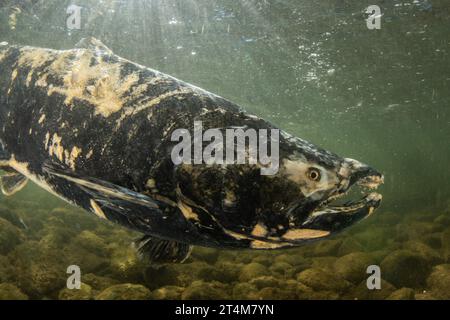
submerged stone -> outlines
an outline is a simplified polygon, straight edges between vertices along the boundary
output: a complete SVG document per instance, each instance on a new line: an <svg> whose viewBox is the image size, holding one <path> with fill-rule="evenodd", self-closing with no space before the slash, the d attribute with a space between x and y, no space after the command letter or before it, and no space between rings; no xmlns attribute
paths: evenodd
<svg viewBox="0 0 450 320"><path fill-rule="evenodd" d="M395 291L385 299L390 300L414 300L415 298L415 293L413 289L409 288L402 288Z"/></svg>
<svg viewBox="0 0 450 320"><path fill-rule="evenodd" d="M16 246L23 241L23 237L19 229L8 221L0 217L0 254L4 255L8 253L13 250L15 246Z"/></svg>
<svg viewBox="0 0 450 320"><path fill-rule="evenodd" d="M263 265L258 263L251 263L247 265L246 265L242 268L240 273L239 280L243 282L246 282L258 277L270 275L270 273L267 268Z"/></svg>
<svg viewBox="0 0 450 320"><path fill-rule="evenodd" d="M346 291L350 286L351 288L351 283L344 279L338 275L332 272L321 269L308 269L303 271L297 275L297 280L303 284L315 290L329 291L336 292L342 292Z"/></svg>
<svg viewBox="0 0 450 320"><path fill-rule="evenodd" d="M150 290L142 285L126 283L127 284L120 284L112 286L104 290L98 294L95 298L97 300L147 300L153 298Z"/></svg>
<svg viewBox="0 0 450 320"><path fill-rule="evenodd" d="M93 292L92 287L84 283L82 283L80 289L71 289L65 288L59 292L58 298L61 300L89 300L93 299Z"/></svg>
<svg viewBox="0 0 450 320"><path fill-rule="evenodd" d="M410 287L417 288L425 285L425 281L432 268L429 263L424 257L417 253L406 250L397 250L388 255L382 262L380 266L381 267L382 277L393 284L399 287Z"/></svg>
<svg viewBox="0 0 450 320"><path fill-rule="evenodd" d="M442 264L434 267L430 275L427 280L427 286L431 291L432 295L439 299L450 299L450 264Z"/></svg>
<svg viewBox="0 0 450 320"><path fill-rule="evenodd" d="M19 288L12 284L8 283L3 283L1 284L0 285L0 300L28 300L28 296L22 292Z"/></svg>
<svg viewBox="0 0 450 320"><path fill-rule="evenodd" d="M226 291L226 286L219 282L213 282L207 283L203 281L199 280L200 281L194 281L182 294L181 298L184 300L200 300L209 299L216 300L229 299L229 296Z"/></svg>

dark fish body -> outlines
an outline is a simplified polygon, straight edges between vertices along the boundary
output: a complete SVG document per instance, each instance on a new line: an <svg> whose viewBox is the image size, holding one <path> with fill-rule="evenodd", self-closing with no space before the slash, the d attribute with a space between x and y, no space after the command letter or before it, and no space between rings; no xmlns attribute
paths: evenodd
<svg viewBox="0 0 450 320"><path fill-rule="evenodd" d="M171 133L178 128L192 129L195 121L201 121L204 129L237 127L259 129L274 129L273 125L246 112L232 102L174 78L119 57L97 40L91 38L78 48L64 51L2 44L0 48L0 138L2 145L0 165L9 172L3 180L5 193L12 193L24 185L25 177L58 196L101 217L141 232L154 239L183 244L235 248L277 248L294 246L308 240L324 237L349 225L371 213L379 204L381 197L373 193L348 207L326 207L326 201L345 193L354 183L377 186L383 179L378 172L354 160L343 158L281 131L279 146L280 169L274 176L261 175L259 165L174 165L170 154L177 142L171 141ZM321 173L321 181L309 181L307 175L311 167Z"/></svg>

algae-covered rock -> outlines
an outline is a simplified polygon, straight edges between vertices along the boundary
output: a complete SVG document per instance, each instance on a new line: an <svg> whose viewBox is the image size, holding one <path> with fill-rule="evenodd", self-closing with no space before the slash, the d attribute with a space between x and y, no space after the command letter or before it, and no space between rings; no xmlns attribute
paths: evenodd
<svg viewBox="0 0 450 320"><path fill-rule="evenodd" d="M450 299L450 264L441 264L443 265L438 265L434 267L430 275L427 280L427 285L431 292L433 296L439 299Z"/></svg>
<svg viewBox="0 0 450 320"><path fill-rule="evenodd" d="M93 299L93 292L92 287L84 283L81 283L81 285L80 289L70 289L66 288L61 290L59 293L58 298L61 300L89 300Z"/></svg>
<svg viewBox="0 0 450 320"><path fill-rule="evenodd" d="M0 300L28 300L28 296L22 292L19 288L12 284L8 283L3 283L1 284L0 285Z"/></svg>
<svg viewBox="0 0 450 320"><path fill-rule="evenodd" d="M430 292L424 291L423 292L415 294L415 300L437 300Z"/></svg>
<svg viewBox="0 0 450 320"><path fill-rule="evenodd" d="M386 281L381 278L380 289L368 289L366 280L364 280L357 286L352 288L341 297L342 299L347 300L384 300L393 293L397 289L393 285Z"/></svg>
<svg viewBox="0 0 450 320"><path fill-rule="evenodd" d="M92 230L96 228L101 222L98 218L93 215L91 216L85 212L80 209L72 207L57 207L52 209L49 216L56 217L66 226L70 226L75 232L79 232L83 230Z"/></svg>
<svg viewBox="0 0 450 320"><path fill-rule="evenodd" d="M108 259L100 257L93 253L81 247L79 247L72 243L64 248L64 252L70 265L75 265L79 266L83 273L90 273L95 272L106 269L109 265ZM53 252L57 252L56 250Z"/></svg>
<svg viewBox="0 0 450 320"><path fill-rule="evenodd" d="M311 268L303 271L297 275L297 280L303 284L315 290L329 291L338 292L342 292L346 291L350 286L351 288L351 283L341 277L335 273L321 269L315 269Z"/></svg>
<svg viewBox="0 0 450 320"><path fill-rule="evenodd" d="M277 262L272 265L271 265L269 269L272 274L282 277L286 277L287 278L292 277L295 273L296 270L289 263L285 262Z"/></svg>
<svg viewBox="0 0 450 320"><path fill-rule="evenodd" d="M22 234L18 228L8 221L0 217L0 255L5 255L14 249L15 246L22 242L23 238Z"/></svg>
<svg viewBox="0 0 450 320"><path fill-rule="evenodd" d="M334 265L334 264L338 258L334 256L323 256L321 257L316 257L312 258L311 268L314 268L328 270L332 270Z"/></svg>
<svg viewBox="0 0 450 320"><path fill-rule="evenodd" d="M14 280L31 298L41 298L47 296L56 297L59 289L65 286L67 278L67 268L70 264L60 252L42 248L39 245L36 241L27 241L16 247L10 255L10 260L15 267L14 274Z"/></svg>
<svg viewBox="0 0 450 320"><path fill-rule="evenodd" d="M253 300L257 299L258 288L255 286L249 283L243 282L245 283L237 283L237 284L233 286L232 293L232 297L233 299L244 300Z"/></svg>
<svg viewBox="0 0 450 320"><path fill-rule="evenodd" d="M443 255L443 259L444 258L446 262L450 262L450 228L447 228L442 234L441 239Z"/></svg>
<svg viewBox="0 0 450 320"><path fill-rule="evenodd" d="M15 212L4 206L0 204L0 218L4 219L8 221L16 227L21 228L25 227L24 226L23 221L21 221L21 217Z"/></svg>
<svg viewBox="0 0 450 320"><path fill-rule="evenodd" d="M147 300L153 298L150 290L144 286L137 284L126 283L124 284L120 284L112 286L104 290L98 294L95 298L97 300Z"/></svg>
<svg viewBox="0 0 450 320"><path fill-rule="evenodd" d="M224 283L228 282L233 279L233 275L232 275L212 266L205 266L203 267L202 267L198 270L196 278L200 280L209 281L219 281Z"/></svg>
<svg viewBox="0 0 450 320"><path fill-rule="evenodd" d="M249 284L255 287L260 290L261 289L268 287L278 287L280 286L282 282L278 279L272 276L260 276L262 277L255 278L249 281Z"/></svg>
<svg viewBox="0 0 450 320"><path fill-rule="evenodd" d="M215 249L209 248L196 247L194 251L193 249L192 256L192 258L196 260L204 261L210 264L214 264L217 260L219 256L219 250Z"/></svg>
<svg viewBox="0 0 450 320"><path fill-rule="evenodd" d="M181 277L182 275L179 270L178 266L174 265L164 265L162 266L149 266L145 269L144 274L144 284L152 290L165 286L170 285L182 286L184 281ZM187 274L191 280L195 277L187 270ZM188 280L186 278L186 283Z"/></svg>
<svg viewBox="0 0 450 320"><path fill-rule="evenodd" d="M441 263L444 261L443 260L438 251L435 250L425 244L418 241L409 241L405 243L404 242L403 247L404 249L418 254L425 259L428 263L432 265Z"/></svg>
<svg viewBox="0 0 450 320"><path fill-rule="evenodd" d="M123 282L128 282L139 283L144 281L144 272L146 267L146 263L140 259L135 248L130 244L126 246L121 246L114 249L109 259L107 259L109 263L109 273L115 278L119 279Z"/></svg>
<svg viewBox="0 0 450 320"><path fill-rule="evenodd" d="M153 299L162 300L177 300L181 299L181 296L184 290L184 288L183 287L173 286L165 286L158 289L153 292Z"/></svg>
<svg viewBox="0 0 450 320"><path fill-rule="evenodd" d="M243 264L236 263L224 261L218 261L215 266L222 274L222 278L223 280L222 282L230 283L236 281L238 281L240 272L243 266Z"/></svg>
<svg viewBox="0 0 450 320"><path fill-rule="evenodd" d="M104 239L103 239L91 231L85 230L76 236L72 241L73 245L77 247L83 248L88 251L100 257L106 257L109 255L108 248Z"/></svg>
<svg viewBox="0 0 450 320"><path fill-rule="evenodd" d="M397 250L388 255L382 262L380 267L381 267L382 278L385 279L398 287L412 287L414 288L424 286L426 278L430 272L431 268L428 261L423 257L420 254L406 250Z"/></svg>
<svg viewBox="0 0 450 320"><path fill-rule="evenodd" d="M367 267L375 263L373 259L369 254L360 252L354 252L356 253L351 253L340 258L334 263L334 270L338 273L345 279L355 284L360 283L364 279L368 277L367 271Z"/></svg>
<svg viewBox="0 0 450 320"><path fill-rule="evenodd" d="M258 263L251 263L249 264L244 266L241 270L239 278L241 282L246 282L250 280L258 277L270 275L270 273L268 269L263 265Z"/></svg>
<svg viewBox="0 0 450 320"><path fill-rule="evenodd" d="M328 290L315 290L309 287L302 283L298 283L296 289L296 295L297 299L304 300L335 300L339 298L339 293Z"/></svg>
<svg viewBox="0 0 450 320"><path fill-rule="evenodd" d="M9 281L11 278L14 271L14 269L9 260L8 257L0 255L0 283L4 283Z"/></svg>
<svg viewBox="0 0 450 320"><path fill-rule="evenodd" d="M289 291L284 288L274 287L265 287L258 291L255 295L256 299L261 300L292 300L297 298L296 292Z"/></svg>
<svg viewBox="0 0 450 320"><path fill-rule="evenodd" d="M388 300L414 300L415 298L415 293L413 289L409 288L402 288L395 291L386 298Z"/></svg>
<svg viewBox="0 0 450 320"><path fill-rule="evenodd" d="M181 298L184 300L199 300L208 299L217 300L228 299L229 297L226 291L226 286L219 282L212 282L208 283L201 280L193 282L182 294Z"/></svg>
<svg viewBox="0 0 450 320"><path fill-rule="evenodd" d="M448 214L442 214L436 217L433 221L435 225L444 226L449 226L450 224L450 214L446 213Z"/></svg>
<svg viewBox="0 0 450 320"><path fill-rule="evenodd" d="M298 267L304 269L309 268L311 265L311 260L306 258L302 255L296 252L298 251L294 249L295 250L290 250L290 254L285 254L287 253L280 254L275 257L275 262L284 262L289 264L293 266L294 267Z"/></svg>
<svg viewBox="0 0 450 320"><path fill-rule="evenodd" d="M91 273L87 274L83 274L81 278L83 283L84 283L96 290L102 291L107 288L117 284L120 283L116 280L108 277L99 276Z"/></svg>
<svg viewBox="0 0 450 320"><path fill-rule="evenodd" d="M267 267L268 267L271 265L272 265L274 258L272 255L259 255L254 258L253 258L252 262L259 263Z"/></svg>
<svg viewBox="0 0 450 320"><path fill-rule="evenodd" d="M424 236L421 240L422 240L424 244L428 245L429 247L433 249L438 250L442 248L442 233L436 233L433 233L425 235Z"/></svg>

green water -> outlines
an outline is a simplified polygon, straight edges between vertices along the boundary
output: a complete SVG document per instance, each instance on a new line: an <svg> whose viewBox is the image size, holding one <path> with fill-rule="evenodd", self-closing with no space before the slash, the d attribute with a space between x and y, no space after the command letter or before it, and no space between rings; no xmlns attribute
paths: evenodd
<svg viewBox="0 0 450 320"><path fill-rule="evenodd" d="M71 207L32 185L10 198L2 197L0 203L0 298L123 298L202 298L367 299L404 298L415 299L450 298L450 194L448 170L450 126L450 5L445 0L391 1L319 1L294 0L274 1L208 0L48 1L0 1L0 41L68 50L84 36L96 36L118 55L169 74L232 100L294 134L339 154L366 162L383 172L386 183L380 190L384 198L382 206L373 216L334 238L292 250L267 252L231 251L196 248L191 258L181 265L172 265L157 269L140 264L130 243L138 236L117 226L97 220L86 213ZM379 4L383 13L380 30L369 30L366 25L364 10L370 4ZM373 264L382 266L382 290L369 291L366 286L366 267ZM69 264L80 265L83 285L81 291L64 289L67 277L66 269ZM82 6L81 30L66 29L66 8L73 3Z"/></svg>

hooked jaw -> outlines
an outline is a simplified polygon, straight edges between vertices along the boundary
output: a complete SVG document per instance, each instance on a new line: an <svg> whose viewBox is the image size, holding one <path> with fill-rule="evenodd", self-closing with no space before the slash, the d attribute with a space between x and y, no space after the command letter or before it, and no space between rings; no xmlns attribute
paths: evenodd
<svg viewBox="0 0 450 320"><path fill-rule="evenodd" d="M342 205L334 204L336 200L343 197L355 185L363 189L375 189L382 183L384 179L383 175L374 169L355 160L351 159L344 159L341 170L338 173L341 179L340 185L336 191L331 194L324 200L311 206L309 213L301 219L294 222L296 230L307 230L316 231L314 239L322 238L334 233L342 230L371 215L374 211L381 203L382 198L381 194L374 192L370 192L360 199L349 201ZM313 239L297 238L299 239L289 239L288 242L295 244Z"/></svg>
<svg viewBox="0 0 450 320"><path fill-rule="evenodd" d="M381 203L382 198L381 194L374 192L369 193L359 200L354 201L349 201L342 205L333 205L334 201L344 196L355 185L363 189L375 189L385 181L383 175L371 167L352 159L344 159L343 165L340 173L342 178L341 187L325 201L318 205L315 209L302 224L302 228L325 230L332 232L337 232L371 215L376 208L378 208Z"/></svg>

